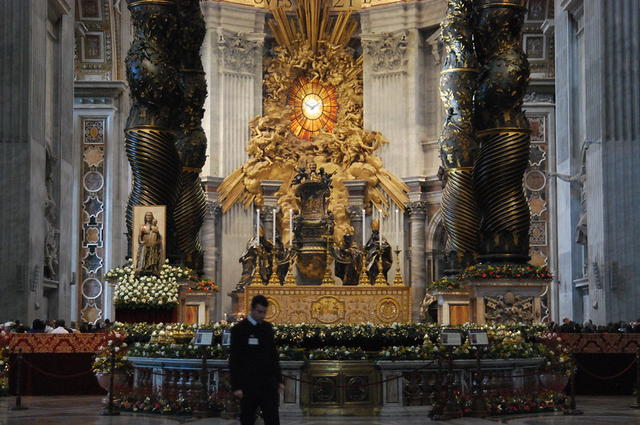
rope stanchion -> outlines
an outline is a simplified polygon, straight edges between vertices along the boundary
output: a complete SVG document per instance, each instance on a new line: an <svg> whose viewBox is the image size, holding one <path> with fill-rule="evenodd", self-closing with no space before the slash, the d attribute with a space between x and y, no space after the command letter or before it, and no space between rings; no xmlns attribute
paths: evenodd
<svg viewBox="0 0 640 425"><path fill-rule="evenodd" d="M581 415L584 413L576 408L575 391L575 378L577 366L576 367L572 367L571 372L569 384L569 404L568 408L563 411L564 415ZM578 365L575 361L575 356L572 354L571 356L574 364Z"/></svg>
<svg viewBox="0 0 640 425"><path fill-rule="evenodd" d="M635 390L636 396L636 402L629 407L636 409L640 408L640 347L639 345L636 349L636 355L635 359L636 367L636 386Z"/></svg>
<svg viewBox="0 0 640 425"><path fill-rule="evenodd" d="M108 404L105 409L102 413L103 416L117 416L121 413L115 408L114 401L114 384L115 366L116 360L115 347L112 347L111 350L110 367L111 365L109 384Z"/></svg>
<svg viewBox="0 0 640 425"><path fill-rule="evenodd" d="M16 391L15 406L10 410L16 411L25 410L28 408L22 405L22 387L23 357L23 353L22 348L18 348L18 351L16 359Z"/></svg>

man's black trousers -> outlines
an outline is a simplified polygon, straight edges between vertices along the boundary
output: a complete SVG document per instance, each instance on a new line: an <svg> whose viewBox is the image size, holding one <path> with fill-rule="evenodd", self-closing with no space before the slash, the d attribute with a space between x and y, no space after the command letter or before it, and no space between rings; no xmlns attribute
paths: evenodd
<svg viewBox="0 0 640 425"><path fill-rule="evenodd" d="M257 407L261 408L265 425L280 425L278 408L279 406L279 395L277 387L267 386L259 386L257 387L243 389L243 397L241 400L241 412L240 417L241 425L255 425Z"/></svg>

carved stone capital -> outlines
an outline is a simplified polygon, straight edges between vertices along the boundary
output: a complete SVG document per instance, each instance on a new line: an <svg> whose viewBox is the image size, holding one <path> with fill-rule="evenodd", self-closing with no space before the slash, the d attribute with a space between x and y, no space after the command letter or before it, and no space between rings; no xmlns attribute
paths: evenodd
<svg viewBox="0 0 640 425"><path fill-rule="evenodd" d="M256 69L258 56L260 54L259 50L263 43L253 38L250 34L225 31L220 30L218 33L218 40L217 44L221 54L221 62L225 70L240 73L254 73Z"/></svg>
<svg viewBox="0 0 640 425"><path fill-rule="evenodd" d="M426 40L430 47L432 56L434 57L435 63L439 65L441 64L441 60L443 53L444 47L442 39L442 31L439 27L433 34L429 36Z"/></svg>
<svg viewBox="0 0 640 425"><path fill-rule="evenodd" d="M207 201L207 209L211 217L215 218L216 219L220 217L221 217L222 211L220 203L216 201Z"/></svg>
<svg viewBox="0 0 640 425"><path fill-rule="evenodd" d="M379 73L383 73L404 71L408 62L408 58L407 51L409 43L410 33L405 31L394 33L381 33L378 38L364 39L362 43L364 48L365 54L370 57L373 71Z"/></svg>
<svg viewBox="0 0 640 425"><path fill-rule="evenodd" d="M352 205L347 207L347 210L350 220L362 221L362 207L356 205Z"/></svg>
<svg viewBox="0 0 640 425"><path fill-rule="evenodd" d="M551 93L541 93L533 91L526 93L523 99L523 103L555 103L555 96Z"/></svg>
<svg viewBox="0 0 640 425"><path fill-rule="evenodd" d="M410 218L422 218L426 217L427 209L427 202L423 201L415 201L413 202L409 202L407 209Z"/></svg>

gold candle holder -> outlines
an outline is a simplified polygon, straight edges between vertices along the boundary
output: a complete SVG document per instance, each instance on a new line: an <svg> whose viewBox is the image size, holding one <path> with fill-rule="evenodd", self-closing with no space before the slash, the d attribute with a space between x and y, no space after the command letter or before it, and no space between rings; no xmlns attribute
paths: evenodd
<svg viewBox="0 0 640 425"><path fill-rule="evenodd" d="M277 260L275 250L275 244L274 247L274 251L272 257L272 266L271 275L267 285L275 286L280 285L280 282L277 273Z"/></svg>
<svg viewBox="0 0 640 425"><path fill-rule="evenodd" d="M260 271L260 251L258 248L256 251L256 263L254 268L254 272L252 278L251 285L263 285L263 283Z"/></svg>
<svg viewBox="0 0 640 425"><path fill-rule="evenodd" d="M322 282L321 286L333 286L335 283L332 274L330 270L330 252L329 237L327 234L326 239L326 264L325 271Z"/></svg>
<svg viewBox="0 0 640 425"><path fill-rule="evenodd" d="M400 252L402 251L397 248L395 251L397 260L396 271L393 283L394 286L404 286L404 283L401 275L400 268Z"/></svg>
<svg viewBox="0 0 640 425"><path fill-rule="evenodd" d="M368 276L366 268L366 253L363 249L362 259L362 263L359 281L359 285L371 285L371 283Z"/></svg>
<svg viewBox="0 0 640 425"><path fill-rule="evenodd" d="M293 260L289 262L289 267L285 280L284 286L289 286L287 287L296 286L296 280L293 271L294 261L293 263Z"/></svg>
<svg viewBox="0 0 640 425"><path fill-rule="evenodd" d="M383 271L382 251L381 251L379 256L378 263L378 273L376 277L374 286L387 286L387 284Z"/></svg>

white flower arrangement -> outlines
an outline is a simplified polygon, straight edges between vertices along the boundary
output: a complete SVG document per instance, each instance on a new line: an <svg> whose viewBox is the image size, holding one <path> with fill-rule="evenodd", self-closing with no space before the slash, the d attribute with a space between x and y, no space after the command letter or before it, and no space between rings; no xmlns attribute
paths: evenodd
<svg viewBox="0 0 640 425"><path fill-rule="evenodd" d="M105 274L105 278L115 283L115 306L129 308L171 308L177 306L180 283L179 279L189 279L192 272L189 268L169 265L168 261L161 268L160 275L136 275L135 270L131 261L123 267L115 268Z"/></svg>

